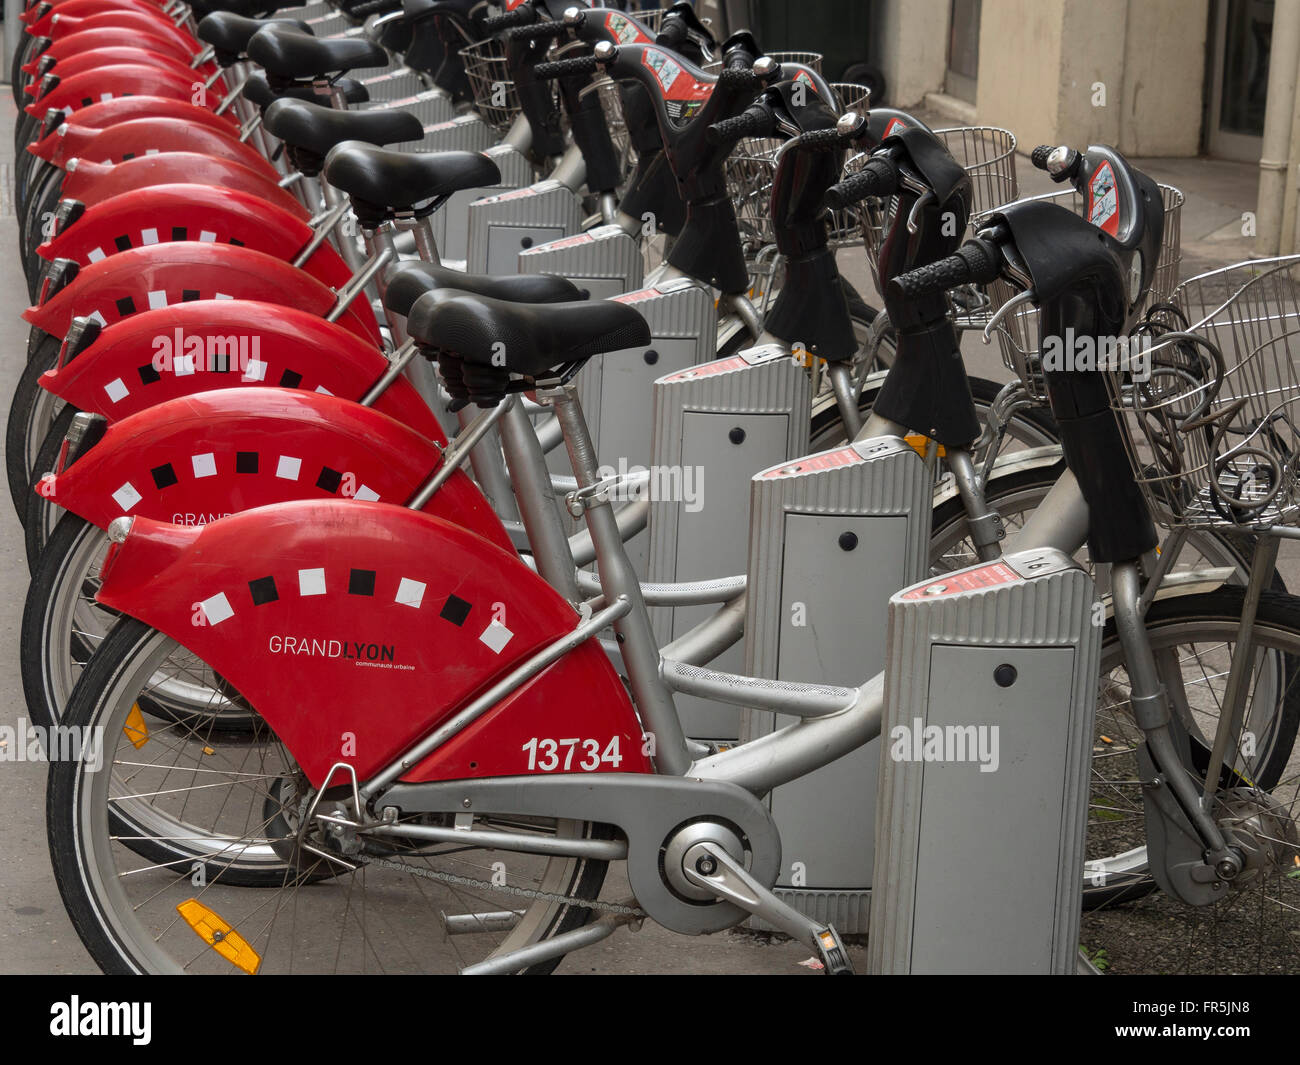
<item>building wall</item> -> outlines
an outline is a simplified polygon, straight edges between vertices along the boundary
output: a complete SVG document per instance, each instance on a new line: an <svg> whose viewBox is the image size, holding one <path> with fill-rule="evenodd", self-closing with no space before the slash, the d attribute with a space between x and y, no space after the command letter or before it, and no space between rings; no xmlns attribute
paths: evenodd
<svg viewBox="0 0 1300 1065"><path fill-rule="evenodd" d="M1138 156L1187 156L1199 153L1209 0L982 0L976 109L978 121L1012 128L1021 144L1107 142ZM913 105L942 87L947 55L949 0L882 0L878 54L888 80L890 101L899 107Z"/></svg>

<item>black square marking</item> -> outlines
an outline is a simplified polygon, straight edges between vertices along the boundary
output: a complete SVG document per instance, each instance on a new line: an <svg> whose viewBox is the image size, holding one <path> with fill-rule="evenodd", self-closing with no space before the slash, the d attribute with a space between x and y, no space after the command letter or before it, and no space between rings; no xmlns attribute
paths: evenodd
<svg viewBox="0 0 1300 1065"><path fill-rule="evenodd" d="M316 481L316 486L331 494L336 492L340 486L342 481L342 473L326 466L322 470Z"/></svg>
<svg viewBox="0 0 1300 1065"><path fill-rule="evenodd" d="M116 300L115 302L119 315L124 316L128 316L135 313L136 309L132 298L128 296Z"/></svg>
<svg viewBox="0 0 1300 1065"><path fill-rule="evenodd" d="M83 107L87 107L93 104L92 98L86 97L81 102Z"/></svg>
<svg viewBox="0 0 1300 1065"><path fill-rule="evenodd" d="M281 376L279 383L281 387L294 388L298 387L302 381L302 375L296 372L289 370L285 370Z"/></svg>
<svg viewBox="0 0 1300 1065"><path fill-rule="evenodd" d="M119 251L124 251L132 249L132 244L129 235L121 235L114 239L115 245Z"/></svg>
<svg viewBox="0 0 1300 1065"><path fill-rule="evenodd" d="M178 478L171 464L167 463L162 465L152 468L151 473L156 487L160 490L167 488L178 483Z"/></svg>
<svg viewBox="0 0 1300 1065"><path fill-rule="evenodd" d="M463 625L469 614L471 609L470 603L454 595L450 594L440 612L440 617L458 626Z"/></svg>
<svg viewBox="0 0 1300 1065"><path fill-rule="evenodd" d="M374 596L376 572L369 570L351 569L349 579L348 592L353 595Z"/></svg>
<svg viewBox="0 0 1300 1065"><path fill-rule="evenodd" d="M200 300L200 294L199 290L182 289L182 302L190 302Z"/></svg>
<svg viewBox="0 0 1300 1065"><path fill-rule="evenodd" d="M174 226L171 231L171 239L174 241L183 241L187 239L187 231L186 227Z"/></svg>
<svg viewBox="0 0 1300 1065"><path fill-rule="evenodd" d="M123 153L123 161L128 161L135 158L135 153Z"/></svg>
<svg viewBox="0 0 1300 1065"><path fill-rule="evenodd" d="M248 582L254 605L261 605L278 600L278 594L273 576L268 576Z"/></svg>
<svg viewBox="0 0 1300 1065"><path fill-rule="evenodd" d="M245 246L244 242L243 242L233 237L229 239L229 244L236 246L243 247Z"/></svg>
<svg viewBox="0 0 1300 1065"><path fill-rule="evenodd" d="M240 474L254 474L258 473L259 465L259 456L257 452L239 451L236 457L236 472Z"/></svg>
<svg viewBox="0 0 1300 1065"><path fill-rule="evenodd" d="M162 377L152 364L148 364L138 367L138 373L143 384L147 385L159 381Z"/></svg>

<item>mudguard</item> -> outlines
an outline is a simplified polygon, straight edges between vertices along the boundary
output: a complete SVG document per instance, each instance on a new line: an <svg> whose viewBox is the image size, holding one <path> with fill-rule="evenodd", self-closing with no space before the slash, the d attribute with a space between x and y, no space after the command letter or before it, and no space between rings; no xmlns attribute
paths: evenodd
<svg viewBox="0 0 1300 1065"><path fill-rule="evenodd" d="M159 19L144 12L120 9L88 14L83 17L55 13L51 16L48 28L44 30L36 30L29 28L28 32L57 41L76 33L106 28L124 28L157 35L185 47L197 48L197 43L191 35L165 19Z"/></svg>
<svg viewBox="0 0 1300 1065"><path fill-rule="evenodd" d="M61 79L54 86L24 107L25 113L41 118L51 108L70 113L119 96L150 95L188 101L195 105L214 110L224 99L224 90L215 85L204 89L202 78L196 74L175 74L165 69L138 64L114 64Z"/></svg>
<svg viewBox="0 0 1300 1065"><path fill-rule="evenodd" d="M46 0L45 4L36 4L23 11L19 18L29 27L28 32L37 35L44 35L44 31L55 14L83 16L104 11L127 10L141 12L152 17L164 17L159 5L147 0L52 0Z"/></svg>
<svg viewBox="0 0 1300 1065"><path fill-rule="evenodd" d="M176 241L197 241L246 247L291 262L312 238L313 231L307 223L251 194L206 185L170 184L125 193L90 207L36 250L45 259L67 258L83 266L132 248ZM353 274L334 246L323 242L300 268L328 286L341 289Z"/></svg>
<svg viewBox="0 0 1300 1065"><path fill-rule="evenodd" d="M197 47L183 47L173 40L154 33L148 33L135 29L106 27L101 29L72 34L52 43L39 55L28 60L20 69L28 76L35 74L41 59L46 56L61 60L84 53L93 53L97 48L121 46L145 48L153 52L187 63L199 52Z"/></svg>
<svg viewBox="0 0 1300 1065"><path fill-rule="evenodd" d="M106 3L101 0L71 0L44 12L27 24L27 33L34 36L54 36L59 27L74 22L111 17L117 19L129 18L135 25L143 27L151 25L166 26L177 29L176 25L155 6L136 3L128 3L121 5Z"/></svg>
<svg viewBox="0 0 1300 1065"><path fill-rule="evenodd" d="M191 81L205 79L215 70L215 64L209 62L196 69L191 67L188 61L141 47L116 45L96 48L93 52L81 52L56 60L48 71L65 81L77 75L111 65L126 64L147 66L179 75L188 75ZM40 90L40 78L29 82L23 92L28 96L36 97Z"/></svg>
<svg viewBox="0 0 1300 1065"><path fill-rule="evenodd" d="M73 316L95 317L103 326L144 310L202 299L262 300L296 306L323 318L335 302L335 294L318 280L275 257L237 246L185 241L129 249L82 268L68 285L22 313L25 321L50 335L64 337ZM364 298L358 298L345 311L339 323L378 349L382 346L372 310Z"/></svg>
<svg viewBox="0 0 1300 1065"><path fill-rule="evenodd" d="M124 542L109 550L97 599L170 635L226 678L268 722L316 787L334 763L348 760L364 781L537 651L574 629L579 620L572 606L518 559L459 526L399 507L356 501L299 501L243 512L198 529L135 518ZM590 639L515 692L508 709L490 712L457 737L456 777L489 775L488 761L512 763L526 773L530 762L516 736L593 739L605 750L616 736L621 765L598 760L593 771L651 771L641 747L643 733L622 684L598 643ZM581 748L567 771L580 774ZM557 771L565 772L563 748Z"/></svg>
<svg viewBox="0 0 1300 1065"><path fill-rule="evenodd" d="M78 159L69 159L61 191L63 198L77 200L89 208L109 198L139 189L175 183L203 184L252 194L296 218L306 222L311 216L300 202L265 175L236 162L191 152L168 152L136 158L120 163L101 163Z"/></svg>
<svg viewBox="0 0 1300 1065"><path fill-rule="evenodd" d="M378 350L339 325L328 322L304 308L259 301L200 300L142 312L105 327L89 346L41 377L41 386L79 409L101 415L111 423L173 399L215 389L241 389L267 384L359 400L384 371L388 363ZM428 407L405 377L399 377L381 395L374 407L433 441L445 443L444 433ZM176 373L178 355L184 370L194 365L195 373ZM219 371L234 362L234 370ZM65 345L61 360L69 354Z"/></svg>
<svg viewBox="0 0 1300 1065"><path fill-rule="evenodd" d="M237 120L229 113L219 116L205 108L198 107L188 102L153 96L131 96L100 102L78 111L76 122L72 124L64 122L47 134L40 137L27 146L28 152L48 161L54 161L58 155L57 165L63 166L66 161L80 154L80 149L90 142L98 132L127 121L142 118L167 118L180 119L229 136L231 140L238 141L239 129ZM65 145L59 143L70 136L73 140Z"/></svg>
<svg viewBox="0 0 1300 1065"><path fill-rule="evenodd" d="M55 166L63 167L73 157L113 163L126 161L155 152L189 151L235 161L271 178L275 169L254 149L239 141L233 131L210 127L200 122L191 123L188 117L137 117L103 128L88 128L73 124L61 125L52 137L43 140L35 153ZM186 104L191 114L202 111ZM68 131L60 137L60 130Z"/></svg>
<svg viewBox="0 0 1300 1065"><path fill-rule="evenodd" d="M313 393L263 387L200 393L151 407L109 426L102 437L68 468L44 476L35 488L42 496L102 528L125 514L199 526L246 509L303 498L373 500L403 505L441 462L441 449L411 429L377 411L340 398ZM486 499L465 472L457 471L435 494L423 511L468 528L506 551L514 552L508 535Z"/></svg>

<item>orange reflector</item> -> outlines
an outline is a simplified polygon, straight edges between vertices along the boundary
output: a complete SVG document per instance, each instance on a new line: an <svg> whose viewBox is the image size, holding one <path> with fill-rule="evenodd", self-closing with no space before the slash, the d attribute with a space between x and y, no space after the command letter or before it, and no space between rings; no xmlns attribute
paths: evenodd
<svg viewBox="0 0 1300 1065"><path fill-rule="evenodd" d="M250 975L255 974L260 966L261 958L245 940L220 916L200 903L197 899L191 898L177 905L178 912L195 933L230 963Z"/></svg>
<svg viewBox="0 0 1300 1065"><path fill-rule="evenodd" d="M131 708L123 730L126 737L137 750L141 748L149 741L149 732L142 713L137 703Z"/></svg>
<svg viewBox="0 0 1300 1065"><path fill-rule="evenodd" d="M927 448L930 442L930 438L919 434L909 434L904 437L905 442L924 458L926 454ZM937 449L938 456L942 457L946 455L946 449L940 444Z"/></svg>

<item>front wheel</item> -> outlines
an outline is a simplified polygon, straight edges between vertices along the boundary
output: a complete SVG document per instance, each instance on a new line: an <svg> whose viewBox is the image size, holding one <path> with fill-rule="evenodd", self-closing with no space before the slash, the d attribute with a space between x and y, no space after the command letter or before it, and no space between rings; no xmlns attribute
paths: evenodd
<svg viewBox="0 0 1300 1065"><path fill-rule="evenodd" d="M111 973L455 972L472 962L546 940L586 924L608 863L588 858L552 857L458 845L363 844L348 868L306 850L299 828L313 791L269 727L230 738L141 712L141 699L183 650L176 642L135 619L122 620L86 669L64 719L76 735L100 738L97 756L51 761L47 802L48 837L55 877L75 929L101 969ZM476 815L473 827L550 838L609 838L608 827L588 823ZM264 874L261 887L241 886L235 874L256 865ZM522 968L522 972L550 972L559 957Z"/></svg>

